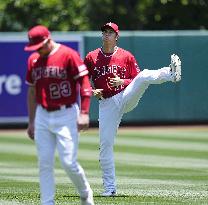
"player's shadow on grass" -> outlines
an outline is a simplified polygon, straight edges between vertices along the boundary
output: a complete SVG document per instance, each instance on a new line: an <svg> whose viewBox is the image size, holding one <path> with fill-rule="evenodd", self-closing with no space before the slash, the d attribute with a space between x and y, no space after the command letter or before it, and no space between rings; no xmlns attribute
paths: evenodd
<svg viewBox="0 0 208 205"><path fill-rule="evenodd" d="M95 198L126 198L131 197L133 196L123 194L115 195L116 196L111 196L107 197L99 195L100 194L96 194L92 196ZM63 196L58 196L58 198L62 198L60 197L67 198L80 198L80 196L76 195L61 195Z"/></svg>
<svg viewBox="0 0 208 205"><path fill-rule="evenodd" d="M105 197L105 196L98 195L94 195L95 198L127 198L131 196L128 195L120 194L118 195Z"/></svg>

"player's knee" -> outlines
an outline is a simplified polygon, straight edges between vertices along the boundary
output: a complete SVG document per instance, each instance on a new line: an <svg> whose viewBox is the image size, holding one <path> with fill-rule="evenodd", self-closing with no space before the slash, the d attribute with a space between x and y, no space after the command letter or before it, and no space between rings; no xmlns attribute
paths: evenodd
<svg viewBox="0 0 208 205"><path fill-rule="evenodd" d="M113 156L100 156L99 160L100 164L101 167L104 168L111 168L112 167L114 163Z"/></svg>
<svg viewBox="0 0 208 205"><path fill-rule="evenodd" d="M100 150L99 161L102 163L107 163L107 164L111 162L113 157L113 146L110 146L106 147L101 147Z"/></svg>
<svg viewBox="0 0 208 205"><path fill-rule="evenodd" d="M49 172L53 171L54 164L48 160L40 160L39 162L39 166L40 172Z"/></svg>
<svg viewBox="0 0 208 205"><path fill-rule="evenodd" d="M101 150L103 147L105 149L109 149L113 147L114 143L112 140L110 140L111 137L108 138L110 139L102 140L102 143L101 141L100 145Z"/></svg>
<svg viewBox="0 0 208 205"><path fill-rule="evenodd" d="M78 167L76 162L69 161L65 160L63 160L62 163L63 168L66 170L68 171L66 172L70 171L68 172L77 172L78 171Z"/></svg>
<svg viewBox="0 0 208 205"><path fill-rule="evenodd" d="M145 82L144 83L149 81L149 70L148 69L144 69L143 71L138 74L139 79L143 81L141 82Z"/></svg>

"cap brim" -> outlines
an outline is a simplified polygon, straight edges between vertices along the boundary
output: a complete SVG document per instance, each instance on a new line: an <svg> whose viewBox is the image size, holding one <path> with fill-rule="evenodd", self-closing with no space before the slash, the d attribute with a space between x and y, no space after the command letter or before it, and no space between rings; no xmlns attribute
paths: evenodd
<svg viewBox="0 0 208 205"><path fill-rule="evenodd" d="M110 28L114 30L111 26L107 25L105 25L101 27L101 31L103 31L107 28Z"/></svg>
<svg viewBox="0 0 208 205"><path fill-rule="evenodd" d="M118 33L118 32L114 30L114 28L108 25L105 25L101 27L101 31L103 31L107 28L109 28L113 30L117 35Z"/></svg>
<svg viewBox="0 0 208 205"><path fill-rule="evenodd" d="M44 42L39 43L34 45L29 44L24 47L24 50L27 51L35 51L41 48L42 47Z"/></svg>

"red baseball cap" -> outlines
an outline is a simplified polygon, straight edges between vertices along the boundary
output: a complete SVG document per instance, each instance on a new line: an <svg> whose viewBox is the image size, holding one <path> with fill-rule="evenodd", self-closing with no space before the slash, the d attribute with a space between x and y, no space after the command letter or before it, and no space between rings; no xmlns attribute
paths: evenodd
<svg viewBox="0 0 208 205"><path fill-rule="evenodd" d="M50 37L50 33L48 29L44 26L42 25L38 25L32 28L28 31L28 37L29 41L28 45L25 46L24 50L27 51L33 51L37 50L43 46L45 40L49 38Z"/></svg>
<svg viewBox="0 0 208 205"><path fill-rule="evenodd" d="M117 35L118 35L119 31L119 30L118 26L114 23L108 22L110 23L107 23L101 27L101 31L103 31L107 28L110 28L114 30Z"/></svg>

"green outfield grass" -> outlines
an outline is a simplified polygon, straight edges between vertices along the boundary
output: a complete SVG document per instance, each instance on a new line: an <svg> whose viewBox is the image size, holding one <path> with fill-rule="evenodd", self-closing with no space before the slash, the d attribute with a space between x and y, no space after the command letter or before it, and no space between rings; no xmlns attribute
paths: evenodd
<svg viewBox="0 0 208 205"><path fill-rule="evenodd" d="M208 127L202 126L200 127L154 127L119 129L118 135L116 139L115 154L118 190L118 196L109 198L100 197L99 194L103 191L102 186L101 173L98 161L99 148L98 129L92 129L84 133L81 133L79 151L79 161L85 170L87 176L94 191L96 205L117 205L162 204L166 205L171 204L208 204ZM18 204L27 205L33 205L40 204L39 194L38 173L35 144L27 138L25 130L21 131L6 131L0 130L0 205L14 205ZM56 204L69 205L78 205L80 204L78 195L72 184L61 167L56 154L56 167L55 172L57 188L56 197Z"/></svg>

